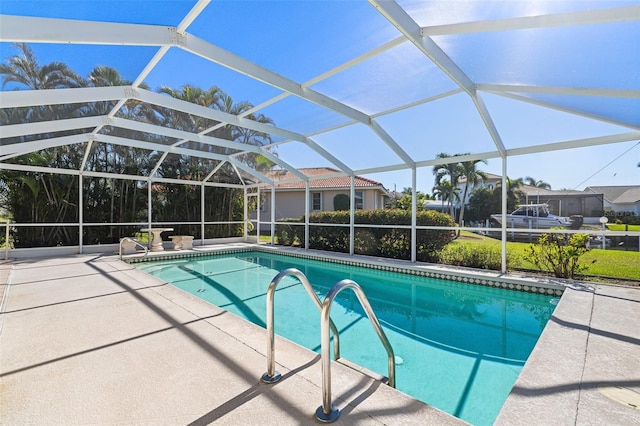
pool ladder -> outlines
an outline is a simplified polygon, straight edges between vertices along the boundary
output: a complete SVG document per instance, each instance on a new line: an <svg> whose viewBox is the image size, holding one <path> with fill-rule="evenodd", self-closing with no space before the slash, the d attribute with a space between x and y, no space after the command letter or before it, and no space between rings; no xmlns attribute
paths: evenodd
<svg viewBox="0 0 640 426"><path fill-rule="evenodd" d="M339 333L330 317L330 312L333 301L340 292L347 288L351 288L355 293L369 320L387 352L388 362L388 385L395 387L395 358L393 350L364 292L356 282L348 279L341 280L330 289L322 303L318 297L306 276L296 268L289 268L276 275L269 285L267 292L266 320L267 332L267 372L262 376L261 381L268 384L278 382L281 378L281 374L275 370L274 304L275 291L278 284L284 277L292 275L299 279L314 303L321 313L321 350L322 372L322 405L317 408L315 415L317 420L327 423L335 421L340 415L339 409L331 403L330 339L330 330L334 335L334 360L340 359L339 338Z"/></svg>
<svg viewBox="0 0 640 426"><path fill-rule="evenodd" d="M122 259L122 245L124 241L130 241L134 243L138 246L144 249L145 253L144 252L143 259L147 256L149 251L147 247L143 245L133 238L129 237L124 237L120 240L119 245L119 256L121 261Z"/></svg>

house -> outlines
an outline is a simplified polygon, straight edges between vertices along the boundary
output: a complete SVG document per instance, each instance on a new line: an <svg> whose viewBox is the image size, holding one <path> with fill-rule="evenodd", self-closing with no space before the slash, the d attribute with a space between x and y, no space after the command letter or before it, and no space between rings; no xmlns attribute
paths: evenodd
<svg viewBox="0 0 640 426"><path fill-rule="evenodd" d="M619 214L640 215L640 185L633 185L631 186L592 186L586 187L584 191L588 193L598 193L603 194L604 200L604 210L611 210Z"/></svg>
<svg viewBox="0 0 640 426"><path fill-rule="evenodd" d="M590 192L574 190L555 190L542 188L524 184L516 189L524 194L524 199L519 200L521 204L534 204L545 203L549 205L550 211L554 214L568 217L574 215L580 215L586 217L602 217L604 210L603 193L596 190ZM489 173L485 173L487 178L482 180L478 185L486 187L490 189L495 189L502 180L501 176ZM463 193L466 181L463 177L460 181L460 194ZM466 203L468 202L473 186L468 190Z"/></svg>
<svg viewBox="0 0 640 426"><path fill-rule="evenodd" d="M351 180L350 176L344 176L336 169L325 167L303 168L297 170L309 178L309 212L336 211L335 198L339 193L350 197ZM284 170L271 170L264 175L276 182L275 189L275 220L286 218L297 218L305 215L305 182L301 181L291 172ZM380 182L358 176L354 178L355 197L354 208L368 210L383 208L388 197L388 192ZM261 192L260 209L260 222L271 222L271 187L263 187ZM255 221L257 217L257 212L253 212L250 216L250 220ZM261 229L267 229L267 225L263 224Z"/></svg>

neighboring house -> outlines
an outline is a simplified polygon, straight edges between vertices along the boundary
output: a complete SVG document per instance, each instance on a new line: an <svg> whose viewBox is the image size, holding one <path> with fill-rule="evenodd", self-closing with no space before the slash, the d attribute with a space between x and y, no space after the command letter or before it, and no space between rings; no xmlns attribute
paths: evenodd
<svg viewBox="0 0 640 426"><path fill-rule="evenodd" d="M551 212L557 215L564 216L581 215L585 217L602 217L605 208L603 198L603 192L595 191L588 192L573 190L556 190L546 189L528 185L522 185L517 189L524 194L524 198L520 204L535 204L544 203L548 204ZM482 180L478 185L491 189L495 189L502 180L501 176L489 173L486 173L487 178ZM462 178L460 184L460 194L463 193L466 180ZM467 202L473 187L468 189Z"/></svg>
<svg viewBox="0 0 640 426"><path fill-rule="evenodd" d="M481 178L479 182L475 185L470 185L467 191L467 195L464 203L467 204L470 198L472 192L474 188L479 187L484 187L493 190L502 180L501 176L485 172L486 179ZM461 177L458 184L459 193L460 198L464 192L467 182L465 177ZM456 202L456 207L459 208L461 203L462 202Z"/></svg>
<svg viewBox="0 0 640 426"><path fill-rule="evenodd" d="M444 202L441 200L424 200L422 207L426 210L434 210L440 212L449 213L450 208L448 202Z"/></svg>
<svg viewBox="0 0 640 426"><path fill-rule="evenodd" d="M347 176L341 176L338 170L324 167L304 168L297 170L310 178L309 185L309 212L334 211L334 197L340 193L350 197L351 178ZM276 202L275 220L286 218L297 218L305 215L305 182L297 181L297 177L288 171L282 170L271 170L264 175L276 182L275 192ZM356 176L354 180L355 196L354 208L368 210L384 208L388 193L382 183L362 177ZM261 190L260 222L271 222L271 187L266 187ZM250 220L257 220L257 212L253 212L250 216ZM262 229L267 229L264 223Z"/></svg>
<svg viewBox="0 0 640 426"><path fill-rule="evenodd" d="M602 217L604 210L602 193L585 193L584 191L570 190L551 190L527 185L523 185L518 189L525 194L525 199L521 202L525 204L534 204L545 203L549 205L550 211L554 214L568 217L574 215L580 215L584 217Z"/></svg>
<svg viewBox="0 0 640 426"><path fill-rule="evenodd" d="M629 214L640 215L640 185L635 185L633 186L592 186L585 188L584 192L591 193L596 193L603 194L604 198L604 209L609 210L609 209L617 213L624 213L628 212Z"/></svg>

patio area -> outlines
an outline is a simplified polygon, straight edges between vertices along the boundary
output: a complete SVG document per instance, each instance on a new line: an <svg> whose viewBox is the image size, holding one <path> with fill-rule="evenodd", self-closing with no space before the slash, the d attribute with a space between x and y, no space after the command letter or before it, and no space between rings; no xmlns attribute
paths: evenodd
<svg viewBox="0 0 640 426"><path fill-rule="evenodd" d="M88 254L54 258L41 258L7 261L0 263L1 320L0 353L1 401L0 424L317 424L313 414L322 401L319 355L283 339L276 340L276 362L285 379L274 385L261 384L260 377L266 369L266 346L264 330L133 268L113 255ZM636 424L640 422L640 319L637 312L640 301L639 289L601 285L587 286L569 285L495 424ZM336 362L332 370L334 402L342 412L336 424L464 424L460 420L409 397ZM627 401L627 406L604 395Z"/></svg>

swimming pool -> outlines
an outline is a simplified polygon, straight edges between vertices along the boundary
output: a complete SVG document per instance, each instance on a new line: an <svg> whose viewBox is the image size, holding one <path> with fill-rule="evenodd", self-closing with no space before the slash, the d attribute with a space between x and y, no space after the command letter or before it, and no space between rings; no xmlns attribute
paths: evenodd
<svg viewBox="0 0 640 426"><path fill-rule="evenodd" d="M266 293L269 282L282 270L295 267L308 277L321 301L336 282L348 278L358 283L365 292L393 347L396 357L396 381L398 389L414 397L473 424L488 425L493 423L510 390L554 309L557 296L520 292L424 277L260 252L256 251L159 261L137 263L136 267L261 326L265 327ZM383 375L387 374L386 354L352 291L344 291L337 296L331 311L332 318L339 331L342 357ZM319 312L296 277L285 277L278 286L275 297L275 333L306 347L320 352L320 329Z"/></svg>

